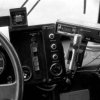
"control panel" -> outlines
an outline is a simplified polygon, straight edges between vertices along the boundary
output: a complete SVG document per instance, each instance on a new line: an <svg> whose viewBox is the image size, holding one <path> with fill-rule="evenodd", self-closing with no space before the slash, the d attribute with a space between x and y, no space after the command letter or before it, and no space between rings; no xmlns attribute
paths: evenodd
<svg viewBox="0 0 100 100"><path fill-rule="evenodd" d="M25 28L18 28L10 29L10 40L11 42L15 48L21 61L22 66L24 75L24 79L26 83L56 83L60 81L64 78L66 74L64 58L64 54L62 44L60 40L60 35L56 34L56 25L54 24L48 24L46 25L42 25L32 26Z"/></svg>
<svg viewBox="0 0 100 100"><path fill-rule="evenodd" d="M56 34L55 25L53 26L44 26L43 28L43 32L42 36L43 34L45 49L46 53L47 67L48 69L49 67L48 71L49 79L48 81L52 81L52 79L58 81L59 81L65 77L66 70L65 69L64 54L64 53L61 41L60 40L60 36Z"/></svg>

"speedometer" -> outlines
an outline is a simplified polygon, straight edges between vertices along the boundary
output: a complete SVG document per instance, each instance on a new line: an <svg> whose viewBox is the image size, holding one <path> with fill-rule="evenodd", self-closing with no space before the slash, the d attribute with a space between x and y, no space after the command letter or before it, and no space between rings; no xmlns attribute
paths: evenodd
<svg viewBox="0 0 100 100"><path fill-rule="evenodd" d="M4 69L5 63L4 57L3 53L0 52L0 75L1 75Z"/></svg>

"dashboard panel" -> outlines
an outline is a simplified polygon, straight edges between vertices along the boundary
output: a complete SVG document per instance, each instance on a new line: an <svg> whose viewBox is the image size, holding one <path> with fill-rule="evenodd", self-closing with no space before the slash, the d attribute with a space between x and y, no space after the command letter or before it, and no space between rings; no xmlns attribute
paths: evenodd
<svg viewBox="0 0 100 100"><path fill-rule="evenodd" d="M69 78L67 77L68 73L66 75L66 70L69 66L69 64L67 64L67 60L68 60L66 56L70 53L70 47L74 47L70 44L74 40L61 34L56 34L60 31L67 33L75 34L79 34L83 35L82 45L79 46L80 51L78 55L77 62L75 59L75 62L78 68L81 68L82 66L83 61L86 48L88 41L91 41L100 43L100 37L98 37L99 29L95 29L83 26L76 25L67 23L59 23L59 22L55 24L37 25L38 26L30 26L26 28L22 28L10 29L10 33L9 31L10 36L10 40L17 52L20 59L23 70L23 74L25 83L25 98L28 97L33 97L33 93L34 93L34 97L43 99L44 100L44 98L51 98L45 96L49 96L53 89L54 89L54 92L56 91L55 89L56 88L51 88L49 87L53 85L51 84L57 84L58 82L59 86L56 89L59 90L59 93L62 92L62 94L70 89L74 88L78 88L82 87L83 89L84 83L83 81L86 79L82 80L81 82L82 77L84 77L84 73L81 75L76 72L75 75L75 80L73 75L72 77L72 73L69 73ZM84 85L87 85L86 88L88 88L89 81L87 81L87 83ZM92 76L89 75L85 76L87 78ZM37 97L38 91L39 93L39 97ZM42 86L44 84L46 84L45 87ZM67 95L65 94L64 94L63 97ZM68 58L71 58L71 55L69 55L70 57ZM77 84L80 86L80 87L77 86ZM30 91L29 95L28 92L28 91ZM64 54L65 55L65 59L64 56ZM51 91L48 90L52 89L51 90ZM27 85L30 84L32 85ZM41 83L42 85L40 86ZM45 95L44 97L42 96ZM73 76L73 80L72 78Z"/></svg>
<svg viewBox="0 0 100 100"><path fill-rule="evenodd" d="M52 84L57 83L62 80L66 75L65 65L64 60L64 54L62 45L60 41L60 35L58 35L54 32L56 32L56 28L55 24L47 24L43 25L31 26L26 28L22 28L10 29L10 40L13 45L15 48L21 61L22 66L24 73L25 83L36 83L34 84L43 83ZM27 72L26 70L27 68ZM28 72L28 76L27 74Z"/></svg>

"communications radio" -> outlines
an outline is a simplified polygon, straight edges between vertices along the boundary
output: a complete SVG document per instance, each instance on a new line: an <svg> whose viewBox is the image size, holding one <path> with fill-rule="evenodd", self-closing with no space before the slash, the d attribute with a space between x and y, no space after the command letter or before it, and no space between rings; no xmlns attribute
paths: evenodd
<svg viewBox="0 0 100 100"><path fill-rule="evenodd" d="M83 66L83 65L87 65L87 64L82 64L84 63L83 59L84 60L87 54L87 50L89 53L89 51L93 52L93 50L95 51L99 49L99 45L89 45L89 43L100 43L100 31L99 27L95 26L94 27L90 27L86 25L76 24L72 23L68 23L59 21L60 22L55 23L58 25L56 27L58 28L56 29L58 34L61 34L65 36L66 37L70 37L70 42L69 51L72 51L71 47L72 48L74 49L78 52L75 53L77 57L76 59L75 57L75 61L72 62L74 62L76 63L77 68L79 68ZM68 61L70 57L70 60L72 61L72 60L71 57L74 56L70 53L72 52L68 52L69 58L67 59ZM74 39L75 41L75 37L77 37L76 39L77 41L76 46L73 46L72 41L75 42ZM65 42L66 40L66 46L68 42L66 38ZM90 59L89 57L86 62L89 62L89 58ZM81 41L79 44L79 40L81 39ZM66 52L66 48L65 46L65 50ZM89 65L91 64L88 64L88 66ZM74 67L73 65L72 67Z"/></svg>

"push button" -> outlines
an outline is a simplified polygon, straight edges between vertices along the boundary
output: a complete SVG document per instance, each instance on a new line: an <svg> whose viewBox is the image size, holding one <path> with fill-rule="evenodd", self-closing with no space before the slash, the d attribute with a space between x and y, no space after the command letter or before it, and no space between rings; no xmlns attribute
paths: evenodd
<svg viewBox="0 0 100 100"><path fill-rule="evenodd" d="M57 47L57 45L55 44L51 44L51 49L55 50Z"/></svg>
<svg viewBox="0 0 100 100"><path fill-rule="evenodd" d="M56 36L52 33L49 34L49 39L54 39L55 37Z"/></svg>

